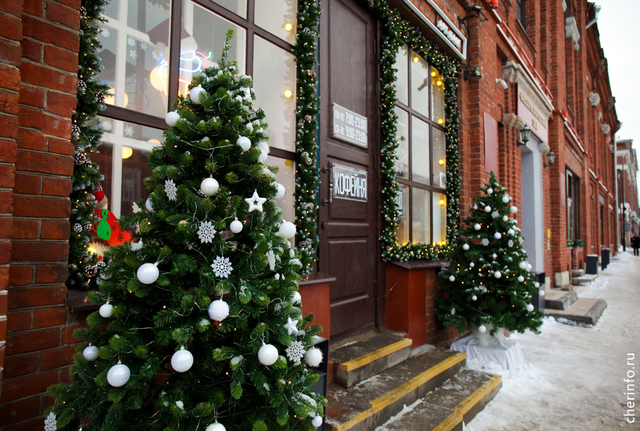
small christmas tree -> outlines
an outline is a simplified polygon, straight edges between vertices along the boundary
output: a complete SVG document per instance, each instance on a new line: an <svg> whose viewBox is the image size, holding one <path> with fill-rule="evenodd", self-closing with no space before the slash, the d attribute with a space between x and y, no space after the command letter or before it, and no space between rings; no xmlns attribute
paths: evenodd
<svg viewBox="0 0 640 431"><path fill-rule="evenodd" d="M526 261L527 255L521 245L523 240L516 219L509 217L517 211L504 187L500 186L492 172L488 183L481 189L484 195L475 197L473 208L465 221L466 227L461 230L461 240L451 251L451 264L441 275L439 287L446 295L440 299L437 310L439 321L446 327L455 325L460 332L476 326L480 332L485 332L488 325L492 325L492 334L500 328L522 332L529 329L537 333L542 321L542 313L531 305L532 295L539 293L539 284L530 270L531 266Z"/></svg>
<svg viewBox="0 0 640 431"><path fill-rule="evenodd" d="M153 175L145 180L150 198L139 206L147 208L129 216L128 221L140 228L135 243L112 247L107 253L109 264L101 273L100 291L89 297L102 307L88 318L89 327L74 334L86 343L79 346L71 372L72 385L56 385L49 390L57 399L52 411L59 428L74 430L208 430L311 430L320 425L326 400L308 389L319 377L309 366L319 366L323 354L313 346L313 338L322 328L308 326L313 317L302 318L298 281L302 263L289 241L295 234L295 225L282 219L282 213L271 199L282 197L284 188L275 182L274 168L263 165L268 152L264 111L253 109L254 94L249 76L237 76L236 62L226 60L233 31L229 32L220 62L193 81L189 96L178 99L177 111L168 113L166 119L172 128L165 132L165 142L148 156Z"/></svg>

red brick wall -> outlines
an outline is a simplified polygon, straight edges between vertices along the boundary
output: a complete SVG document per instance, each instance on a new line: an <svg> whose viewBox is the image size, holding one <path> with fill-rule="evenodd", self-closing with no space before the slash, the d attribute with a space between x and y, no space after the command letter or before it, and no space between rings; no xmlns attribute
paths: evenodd
<svg viewBox="0 0 640 431"><path fill-rule="evenodd" d="M3 63L0 67L0 88L3 126L0 130L1 147L0 160L0 234L0 289L7 289L9 294L0 296L0 316L5 314L2 301L8 302L6 346L0 347L0 361L4 355L4 369L0 409L0 428L15 430L42 428L41 413L53 402L43 393L49 385L68 379L68 367L72 361L74 349L71 331L74 322L70 322L65 304L67 272L71 181L74 148L70 141L71 117L75 104L80 0L25 0L1 2L0 10L0 39ZM3 326L0 326L0 340L4 340Z"/></svg>

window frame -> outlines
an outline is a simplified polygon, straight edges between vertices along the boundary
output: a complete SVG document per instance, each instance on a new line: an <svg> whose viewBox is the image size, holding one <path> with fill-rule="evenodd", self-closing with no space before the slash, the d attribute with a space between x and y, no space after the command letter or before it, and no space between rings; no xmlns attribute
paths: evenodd
<svg viewBox="0 0 640 431"><path fill-rule="evenodd" d="M439 124L433 119L434 113L433 85L429 84L427 93L428 107L428 115L423 114L412 107L412 70L411 63L414 55L419 57L429 65L428 76L430 77L432 71L439 72L431 63L417 53L408 45L404 45L398 50L397 59L401 49L408 49L407 62L407 105L396 98L395 110L401 109L407 113L408 121L407 128L408 132L407 178L395 177L399 187L406 186L406 193L398 189L398 193L403 195L402 200L408 200L406 219L408 228L408 243L414 243L414 235L413 218L414 206L413 197L415 188L427 191L429 205L429 236L427 244L434 244L434 194L444 195L446 206L447 187L435 187L434 182L433 162L434 152L434 130L441 132L445 145L444 159L446 167L446 123ZM413 180L413 124L414 118L426 123L429 128L428 147L429 157L429 171L430 179L429 184ZM446 210L445 219L439 226L445 226L444 240L446 243Z"/></svg>
<svg viewBox="0 0 640 431"><path fill-rule="evenodd" d="M521 25L525 30L526 28L526 0L515 0L515 15L516 19Z"/></svg>
<svg viewBox="0 0 640 431"><path fill-rule="evenodd" d="M580 189L580 178L568 168L566 170L566 212L567 210L566 223L567 241L576 241L580 240L581 229L580 228L580 199L579 195Z"/></svg>

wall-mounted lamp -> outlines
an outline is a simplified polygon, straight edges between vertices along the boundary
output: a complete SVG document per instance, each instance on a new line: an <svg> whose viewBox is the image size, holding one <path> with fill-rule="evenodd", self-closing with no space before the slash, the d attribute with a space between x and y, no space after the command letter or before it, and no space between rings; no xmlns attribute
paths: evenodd
<svg viewBox="0 0 640 431"><path fill-rule="evenodd" d="M518 146L525 146L529 140L531 130L526 123L523 128L520 130L521 138L518 142L517 141Z"/></svg>
<svg viewBox="0 0 640 431"><path fill-rule="evenodd" d="M468 80L472 77L474 77L481 80L482 76L479 66L471 66L467 63L464 68L463 73L464 80Z"/></svg>
<svg viewBox="0 0 640 431"><path fill-rule="evenodd" d="M548 155L547 153L548 164L545 162L543 163L544 167L545 168L553 165L555 160L556 155L553 151L549 151Z"/></svg>
<svg viewBox="0 0 640 431"><path fill-rule="evenodd" d="M462 18L458 17L459 24L460 28L465 27L467 31L467 35L469 35L468 19L477 18L483 17L483 21L489 20L482 14L483 6L478 5L474 5L467 8L467 15Z"/></svg>

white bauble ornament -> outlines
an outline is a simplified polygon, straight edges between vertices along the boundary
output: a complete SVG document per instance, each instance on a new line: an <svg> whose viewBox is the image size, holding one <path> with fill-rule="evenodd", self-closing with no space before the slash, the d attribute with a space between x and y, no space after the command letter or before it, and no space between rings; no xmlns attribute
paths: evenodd
<svg viewBox="0 0 640 431"><path fill-rule="evenodd" d="M269 366L274 364L277 360L279 355L276 347L270 344L264 344L260 349L258 353L258 357L260 362L264 365Z"/></svg>
<svg viewBox="0 0 640 431"><path fill-rule="evenodd" d="M475 264L474 262L470 262L469 266L472 268L476 265Z"/></svg>
<svg viewBox="0 0 640 431"><path fill-rule="evenodd" d="M456 311L455 307L454 309L453 307L451 310L451 315L455 315Z"/></svg>
<svg viewBox="0 0 640 431"><path fill-rule="evenodd" d="M201 98L206 91L205 89L200 86L195 86L197 87L192 88L190 92L189 96L192 102L198 105L202 103L202 99Z"/></svg>
<svg viewBox="0 0 640 431"><path fill-rule="evenodd" d="M517 211L517 207L515 206L511 206L510 208L510 212L512 213L516 213Z"/></svg>
<svg viewBox="0 0 640 431"><path fill-rule="evenodd" d="M476 204L474 204L473 207L474 210L477 210L478 208Z"/></svg>
<svg viewBox="0 0 640 431"><path fill-rule="evenodd" d="M145 203L145 205L146 209L150 212L155 212L152 205L151 199L148 198Z"/></svg>
<svg viewBox="0 0 640 431"><path fill-rule="evenodd" d="M318 367L322 362L323 358L323 354L321 350L316 347L310 347L305 354L304 358L306 363L311 367Z"/></svg>
<svg viewBox="0 0 640 431"><path fill-rule="evenodd" d="M477 300L477 296L475 295L472 296L472 301L476 301Z"/></svg>
<svg viewBox="0 0 640 431"><path fill-rule="evenodd" d="M508 221L508 216L506 215L503 216L503 221L506 221L504 222Z"/></svg>
<svg viewBox="0 0 640 431"><path fill-rule="evenodd" d="M176 122L181 118L179 114L175 111L169 111L165 116L165 121L167 125L171 127L175 126Z"/></svg>
<svg viewBox="0 0 640 431"><path fill-rule="evenodd" d="M193 366L194 358L191 352L181 347L180 350L174 353L171 359L171 365L174 370L181 373L187 371Z"/></svg>
<svg viewBox="0 0 640 431"><path fill-rule="evenodd" d="M519 277L518 275L518 281L520 282L524 282L524 277L520 275Z"/></svg>
<svg viewBox="0 0 640 431"><path fill-rule="evenodd" d="M469 250L470 247L469 246L466 242L465 245L464 243L462 247L465 251Z"/></svg>
<svg viewBox="0 0 640 431"><path fill-rule="evenodd" d="M323 422L323 418L322 417L318 415L317 417L316 415L312 421L312 425L316 427L316 428L321 426Z"/></svg>
<svg viewBox="0 0 640 431"><path fill-rule="evenodd" d="M493 190L492 188L488 188L487 190L487 194L489 195L493 194Z"/></svg>
<svg viewBox="0 0 640 431"><path fill-rule="evenodd" d="M281 199L285 196L286 192L286 190L284 186L282 184L278 183L276 185L277 191L275 197L277 199Z"/></svg>
<svg viewBox="0 0 640 431"><path fill-rule="evenodd" d="M484 210L488 213L491 212L491 207L489 206L485 206Z"/></svg>
<svg viewBox="0 0 640 431"><path fill-rule="evenodd" d="M99 309L99 314L104 318L109 318L112 316L113 306L107 302L108 303L103 304Z"/></svg>
<svg viewBox="0 0 640 431"><path fill-rule="evenodd" d="M531 264L527 262L527 270L530 271L531 271L532 267L532 266Z"/></svg>
<svg viewBox="0 0 640 431"><path fill-rule="evenodd" d="M534 287L539 288L539 286L540 286L538 282L534 282Z"/></svg>
<svg viewBox="0 0 640 431"><path fill-rule="evenodd" d="M241 232L243 228L243 224L236 218L230 225L230 229L233 233L237 233Z"/></svg>
<svg viewBox="0 0 640 431"><path fill-rule="evenodd" d="M302 303L302 298L299 292L297 291L296 290L293 294L292 298L290 299L290 303L294 305L301 305Z"/></svg>
<svg viewBox="0 0 640 431"><path fill-rule="evenodd" d="M258 156L258 160L260 163L264 163L266 160L268 156L268 155L265 151L261 151L259 158Z"/></svg>
<svg viewBox="0 0 640 431"><path fill-rule="evenodd" d="M455 276L451 275L449 278L450 283L451 282L454 282L455 280Z"/></svg>
<svg viewBox="0 0 640 431"><path fill-rule="evenodd" d="M480 230L481 229L481 225L477 223L474 225L474 229L476 230Z"/></svg>
<svg viewBox="0 0 640 431"><path fill-rule="evenodd" d="M217 191L219 187L219 185L218 181L211 177L207 178L205 178L201 183L200 190L201 188L202 193L208 196L213 196Z"/></svg>
<svg viewBox="0 0 640 431"><path fill-rule="evenodd" d="M534 306L531 304L527 304L526 309L528 310L526 311L532 312L534 310Z"/></svg>
<svg viewBox="0 0 640 431"><path fill-rule="evenodd" d="M211 424L207 427L205 431L226 431L226 428L221 424L216 421L215 423Z"/></svg>
<svg viewBox="0 0 640 431"><path fill-rule="evenodd" d="M545 291L541 289L538 293L539 293L539 296L543 296L545 295Z"/></svg>
<svg viewBox="0 0 640 431"><path fill-rule="evenodd" d="M156 264L149 263L145 263L138 268L137 273L137 277L140 282L144 284L152 284L158 279L159 275L159 271Z"/></svg>
<svg viewBox="0 0 640 431"><path fill-rule="evenodd" d="M519 267L522 269L526 268L527 265L525 261L521 261L519 264Z"/></svg>
<svg viewBox="0 0 640 431"><path fill-rule="evenodd" d="M497 239L501 239L501 235L502 236L500 232L497 232L494 234L494 238Z"/></svg>
<svg viewBox="0 0 640 431"><path fill-rule="evenodd" d="M241 136L237 139L236 144L240 146L243 151L243 152L249 150L251 147L251 142L248 137Z"/></svg>
<svg viewBox="0 0 640 431"><path fill-rule="evenodd" d="M84 358L88 361L94 361L98 356L98 349L96 346L90 345L83 350L83 354Z"/></svg>
<svg viewBox="0 0 640 431"><path fill-rule="evenodd" d="M208 308L209 317L213 320L217 321L221 321L228 317L229 313L229 307L227 303L220 299L211 302Z"/></svg>
<svg viewBox="0 0 640 431"><path fill-rule="evenodd" d="M498 257L497 256L494 252L491 257L492 257L493 261L494 260Z"/></svg>
<svg viewBox="0 0 640 431"><path fill-rule="evenodd" d="M503 196L502 200L504 203L508 203L510 200L510 198L509 197L505 195L506 196Z"/></svg>
<svg viewBox="0 0 640 431"><path fill-rule="evenodd" d="M112 366L109 370L107 376L107 380L110 385L114 387L120 387L127 383L130 377L130 370L127 366L122 364L118 361L117 365Z"/></svg>
<svg viewBox="0 0 640 431"><path fill-rule="evenodd" d="M496 271L494 274L494 277L499 279L499 277L500 279L502 275L500 271Z"/></svg>
<svg viewBox="0 0 640 431"><path fill-rule="evenodd" d="M296 228L294 224L290 222L286 221L281 224L279 231L279 234L288 239L294 237L296 233Z"/></svg>
<svg viewBox="0 0 640 431"><path fill-rule="evenodd" d="M514 235L515 231L514 230L510 228L507 232L509 235Z"/></svg>
<svg viewBox="0 0 640 431"><path fill-rule="evenodd" d="M478 331L481 333L485 333L487 328L483 325L481 325L478 327Z"/></svg>

